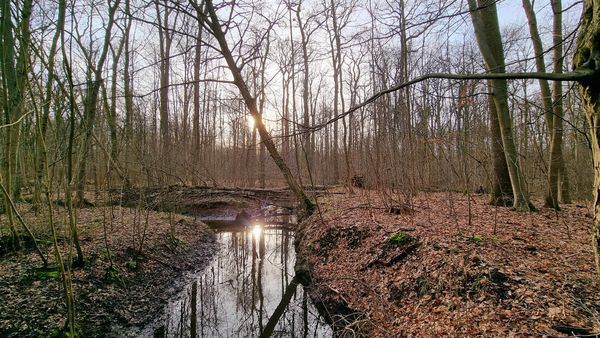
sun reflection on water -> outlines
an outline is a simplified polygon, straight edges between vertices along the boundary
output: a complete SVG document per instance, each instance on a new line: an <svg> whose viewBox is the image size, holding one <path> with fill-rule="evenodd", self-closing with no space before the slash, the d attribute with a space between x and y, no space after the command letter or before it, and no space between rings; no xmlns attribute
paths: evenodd
<svg viewBox="0 0 600 338"><path fill-rule="evenodd" d="M258 240L262 234L262 227L260 224L256 224L252 227L252 231L251 229L253 239L254 239Z"/></svg>

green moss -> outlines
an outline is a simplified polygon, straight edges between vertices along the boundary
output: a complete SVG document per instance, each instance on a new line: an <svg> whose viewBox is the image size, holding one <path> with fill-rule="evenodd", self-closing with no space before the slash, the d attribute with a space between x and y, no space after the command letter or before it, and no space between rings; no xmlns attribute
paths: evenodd
<svg viewBox="0 0 600 338"><path fill-rule="evenodd" d="M56 327L52 329L48 332L48 338L72 338L85 337L85 336L81 327L78 323L74 324L74 335L73 337L69 331L70 331L67 326L66 323L61 327Z"/></svg>
<svg viewBox="0 0 600 338"><path fill-rule="evenodd" d="M22 277L21 282L26 285L29 285L35 281L43 281L47 280L58 279L60 275L57 267L50 267L48 268L34 268L29 271Z"/></svg>
<svg viewBox="0 0 600 338"><path fill-rule="evenodd" d="M130 259L126 264L127 269L134 271L135 270L138 268L138 264L136 260L132 259Z"/></svg>
<svg viewBox="0 0 600 338"><path fill-rule="evenodd" d="M483 238L481 236L477 235L473 235L469 237L468 237L467 241L468 241L477 245L478 245L482 244L483 240Z"/></svg>
<svg viewBox="0 0 600 338"><path fill-rule="evenodd" d="M390 244L394 244L396 245L401 244L409 240L410 236L405 232L401 230L400 230L391 235L386 241L386 243Z"/></svg>

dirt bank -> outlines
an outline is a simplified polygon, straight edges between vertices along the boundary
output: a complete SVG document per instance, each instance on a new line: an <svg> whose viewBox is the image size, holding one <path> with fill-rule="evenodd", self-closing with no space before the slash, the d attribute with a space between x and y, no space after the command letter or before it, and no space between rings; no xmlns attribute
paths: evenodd
<svg viewBox="0 0 600 338"><path fill-rule="evenodd" d="M110 207L98 207L77 210L78 225L83 251L86 257L86 266L73 270L73 284L76 302L77 320L86 336L120 337L134 335L136 327L146 324L160 313L169 298L177 292L187 273L203 268L217 249L212 232L202 222L197 222L191 217L132 208ZM46 336L64 323L65 309L60 281L56 268L46 271L42 270L40 258L32 251L21 253L3 253L0 258L0 337L33 337ZM28 205L21 205L21 211L30 224L39 229L48 226L43 217L35 214ZM68 219L64 209L57 208L55 216L62 236L66 233ZM43 250L48 256L52 266L56 266L50 246L44 243ZM65 257L69 254L61 240Z"/></svg>
<svg viewBox="0 0 600 338"><path fill-rule="evenodd" d="M320 211L303 223L298 235L299 254L310 268L313 284L311 297L325 307L338 327L347 327L352 334L359 333L368 337L439 336L559 336L600 332L600 287L596 281L590 237L591 217L587 205L567 205L560 213L546 208L534 213L518 212L486 205L487 196L472 196L470 225L466 195L454 193L424 193L411 198L401 197L403 203L385 204L382 195L360 190L356 195L334 195L321 199Z"/></svg>
<svg viewBox="0 0 600 338"><path fill-rule="evenodd" d="M144 206L154 210L160 210L204 217L216 217L234 218L240 211L258 211L261 205L269 204L276 201L279 206L287 206L292 207L295 203L293 196L288 189L251 189L172 186L164 188L156 188L132 189L124 191L114 191L112 200L121 205L132 207Z"/></svg>

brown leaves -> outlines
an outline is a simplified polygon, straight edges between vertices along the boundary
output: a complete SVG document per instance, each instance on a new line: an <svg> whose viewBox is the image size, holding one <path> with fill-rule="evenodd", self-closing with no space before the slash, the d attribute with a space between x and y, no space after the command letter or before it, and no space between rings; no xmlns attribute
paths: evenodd
<svg viewBox="0 0 600 338"><path fill-rule="evenodd" d="M125 336L124 329L153 319L176 288L167 289L164 285L173 285L183 272L179 267L192 267L200 269L214 251L212 235L203 224L183 216L117 207L89 208L77 210L82 247L87 260L85 268L72 271L72 275L77 311L77 321L86 329L89 336ZM60 278L34 279L25 283L24 279L41 264L33 253L1 257L0 266L0 337L46 336L49 330L63 325L65 313ZM137 243L144 234L144 250L139 254ZM58 209L57 219L65 218L65 210ZM34 222L36 215L31 212L22 212ZM106 250L104 235L106 225L108 250ZM113 270L109 269L109 251L113 264ZM62 246L63 257L67 257L68 249ZM149 257L160 254L160 262ZM54 256L48 247L49 258Z"/></svg>
<svg viewBox="0 0 600 338"><path fill-rule="evenodd" d="M586 216L587 209L567 204L561 212L545 208L535 213L516 212L509 209L486 205L486 196L471 196L471 225L468 224L467 196L454 193L422 193L412 197L409 204L413 213L390 214L377 194L362 190L360 195L333 195L322 202L323 217L313 217L304 227L301 249L308 256L316 278L345 296L355 310L369 313L373 337L439 335L462 336L469 335L502 336L561 335L561 331L553 329L558 324L580 328L600 327L600 288L594 278L593 261L590 240L590 223ZM386 240L400 229L410 229L410 237L419 238L420 245L395 264L373 264L381 259ZM324 236L332 244L325 250L315 250ZM358 240L348 241L347 233L368 233Z"/></svg>

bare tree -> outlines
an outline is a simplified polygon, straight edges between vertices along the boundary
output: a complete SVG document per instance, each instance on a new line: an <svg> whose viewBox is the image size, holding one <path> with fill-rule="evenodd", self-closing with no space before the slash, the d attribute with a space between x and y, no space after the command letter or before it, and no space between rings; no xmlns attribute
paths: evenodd
<svg viewBox="0 0 600 338"><path fill-rule="evenodd" d="M265 146L271 157L282 173L292 191L298 199L304 212L308 214L313 213L314 205L293 176L289 168L279 153L270 134L265 127L260 111L257 105L256 99L251 93L232 54L214 7L211 0L206 0L206 7L208 14L206 21L210 28L211 33L215 38L220 46L219 50L226 62L232 74L235 84L240 92L246 106L254 120L262 142ZM198 7L195 3L192 4Z"/></svg>
<svg viewBox="0 0 600 338"><path fill-rule="evenodd" d="M529 210L531 205L516 149L514 138L514 133L508 104L507 89L507 84L506 80L498 79L491 80L492 91L502 138L502 143L505 155L514 196L513 207L519 210ZM491 0L469 0L469 8L478 44L481 52L485 61L487 70L493 73L505 73L504 56L503 47L501 39L495 2Z"/></svg>

